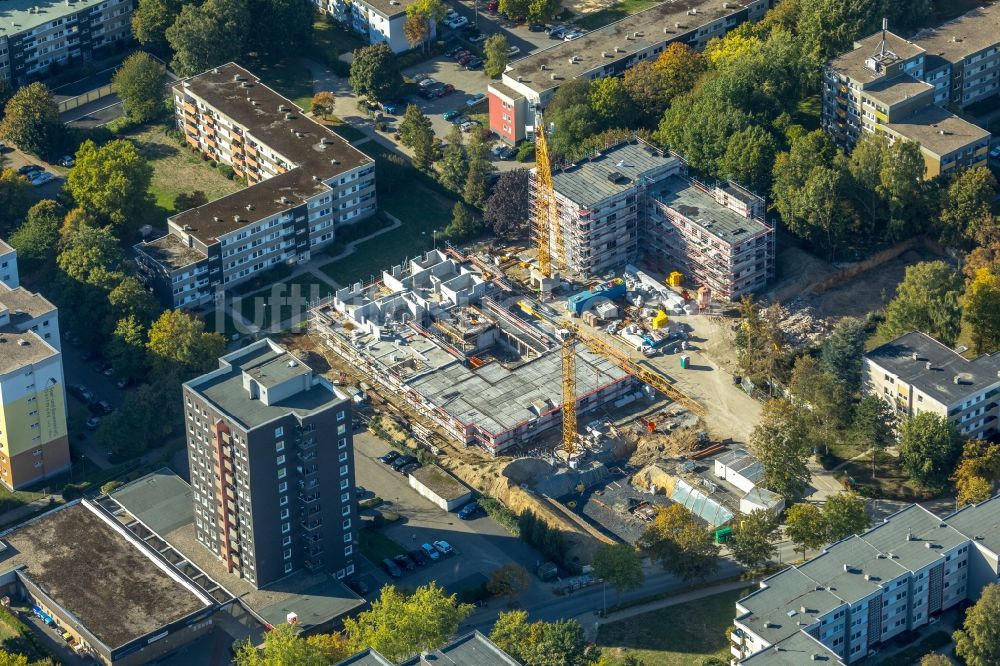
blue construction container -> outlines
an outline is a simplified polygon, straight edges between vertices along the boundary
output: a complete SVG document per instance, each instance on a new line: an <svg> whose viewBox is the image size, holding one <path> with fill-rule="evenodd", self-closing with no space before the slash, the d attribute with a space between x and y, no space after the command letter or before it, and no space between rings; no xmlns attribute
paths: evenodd
<svg viewBox="0 0 1000 666"><path fill-rule="evenodd" d="M567 309L577 317L587 310L595 303L595 299L608 299L612 300L625 297L626 291L625 281L621 278L615 278L585 291L570 296L567 300Z"/></svg>

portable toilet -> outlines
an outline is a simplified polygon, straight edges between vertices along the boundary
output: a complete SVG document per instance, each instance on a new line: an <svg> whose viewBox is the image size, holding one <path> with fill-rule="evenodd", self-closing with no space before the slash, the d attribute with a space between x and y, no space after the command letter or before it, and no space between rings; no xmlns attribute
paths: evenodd
<svg viewBox="0 0 1000 666"><path fill-rule="evenodd" d="M706 310L710 307L711 301L711 289L706 285L702 285L698 290L698 306L700 310Z"/></svg>
<svg viewBox="0 0 1000 666"><path fill-rule="evenodd" d="M683 280L683 276L681 272L674 271L669 274L668 281L669 286L674 287L681 287Z"/></svg>
<svg viewBox="0 0 1000 666"><path fill-rule="evenodd" d="M683 369L687 369L689 366L690 357L687 355L681 355L680 358L680 367Z"/></svg>
<svg viewBox="0 0 1000 666"><path fill-rule="evenodd" d="M668 315L662 310L658 310L655 316L651 319L650 326L655 330L657 330L668 327Z"/></svg>

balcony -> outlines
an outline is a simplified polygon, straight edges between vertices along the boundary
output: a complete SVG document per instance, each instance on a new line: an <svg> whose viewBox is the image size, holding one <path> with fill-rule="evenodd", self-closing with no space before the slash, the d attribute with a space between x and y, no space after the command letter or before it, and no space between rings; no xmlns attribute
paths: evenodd
<svg viewBox="0 0 1000 666"><path fill-rule="evenodd" d="M322 518L305 521L300 521L300 526L308 532L312 532L321 528L323 524Z"/></svg>
<svg viewBox="0 0 1000 666"><path fill-rule="evenodd" d="M318 457L318 453L313 449L305 451L301 451L296 454L297 459L304 463L315 459Z"/></svg>
<svg viewBox="0 0 1000 666"><path fill-rule="evenodd" d="M317 501L321 498L321 493L318 491L314 493L299 493L298 496L299 501L307 505Z"/></svg>
<svg viewBox="0 0 1000 666"><path fill-rule="evenodd" d="M296 445L300 452L305 452L311 450L315 448L317 444L315 437L305 437L297 440Z"/></svg>

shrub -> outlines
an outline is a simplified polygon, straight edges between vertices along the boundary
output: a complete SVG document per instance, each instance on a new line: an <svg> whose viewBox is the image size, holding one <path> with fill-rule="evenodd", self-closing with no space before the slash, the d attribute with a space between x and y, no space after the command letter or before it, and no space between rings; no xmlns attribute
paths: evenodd
<svg viewBox="0 0 1000 666"><path fill-rule="evenodd" d="M488 496L484 496L479 499L479 505L484 511L488 515L515 536L519 536L520 532L517 515L496 499Z"/></svg>
<svg viewBox="0 0 1000 666"><path fill-rule="evenodd" d="M218 163L217 170L225 177L230 180L234 179L236 174L233 168L227 164L222 163Z"/></svg>
<svg viewBox="0 0 1000 666"><path fill-rule="evenodd" d="M535 156L535 146L533 142L526 141L521 144L518 150L516 157L516 160L520 162L529 162L534 160Z"/></svg>
<svg viewBox="0 0 1000 666"><path fill-rule="evenodd" d="M118 488L121 487L122 483L116 480L112 480L102 485L100 489L101 494L107 494L112 492Z"/></svg>
<svg viewBox="0 0 1000 666"><path fill-rule="evenodd" d="M64 486L62 493L63 500L68 502L82 497L83 493L87 488L87 484L79 484L69 483Z"/></svg>

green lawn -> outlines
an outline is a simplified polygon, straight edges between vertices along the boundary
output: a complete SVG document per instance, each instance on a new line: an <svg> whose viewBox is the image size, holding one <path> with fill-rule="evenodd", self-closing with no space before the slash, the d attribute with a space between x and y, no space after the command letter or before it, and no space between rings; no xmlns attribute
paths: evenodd
<svg viewBox="0 0 1000 666"><path fill-rule="evenodd" d="M439 232L451 221L451 213L455 200L427 176L414 170L407 170L412 172L412 177L403 178L392 186L377 185L379 208L402 221L401 227L358 245L354 253L342 259L335 260L321 267L322 271L341 285L347 285L359 280L367 281L373 276L380 276L382 270L432 248L434 239L434 230ZM359 147L377 160L384 159L389 150L373 141Z"/></svg>
<svg viewBox="0 0 1000 666"><path fill-rule="evenodd" d="M716 657L728 664L731 654L725 631L732 623L735 612L735 602L756 588L750 588L715 595L694 601L662 609L601 626L596 643L606 655L620 659L626 654L634 655L645 663L660 666L700 666L705 658Z"/></svg>
<svg viewBox="0 0 1000 666"><path fill-rule="evenodd" d="M344 53L351 52L368 44L358 35L343 28L331 19L318 14L317 15L313 28L313 40L311 51L312 57L322 62L333 59Z"/></svg>
<svg viewBox="0 0 1000 666"><path fill-rule="evenodd" d="M20 507L43 497L45 493L30 491L9 491L0 484L0 514Z"/></svg>
<svg viewBox="0 0 1000 666"><path fill-rule="evenodd" d="M617 21L637 12L647 9L661 3L663 0L621 0L607 8L584 16L574 22L585 30L594 30L612 22Z"/></svg>
<svg viewBox="0 0 1000 666"><path fill-rule="evenodd" d="M821 114L821 102L818 95L813 95L802 100L798 103L794 118L795 122L803 126L806 130L811 131L820 128Z"/></svg>
<svg viewBox="0 0 1000 666"><path fill-rule="evenodd" d="M264 329L275 323L283 322L291 318L297 309L304 316L301 298L311 301L328 296L335 291L330 284L321 281L309 272L288 280L277 281L275 286L284 288L278 291L280 315L276 322L274 318L274 286L267 287L251 295L240 297L240 311L244 318Z"/></svg>
<svg viewBox="0 0 1000 666"><path fill-rule="evenodd" d="M390 559L396 555L403 554L406 552L402 546L393 540L379 532L369 528L359 530L359 546L362 553L368 560L377 566L382 560L388 558Z"/></svg>
<svg viewBox="0 0 1000 666"><path fill-rule="evenodd" d="M222 326L220 331L217 320L216 314L214 311L204 317L205 327L205 331L222 333L226 337L227 341L232 339L232 336L238 334L235 323L228 311L222 313Z"/></svg>
<svg viewBox="0 0 1000 666"><path fill-rule="evenodd" d="M358 129L343 121L336 122L332 119L327 122L321 121L328 128L346 140L350 142L358 141L367 137L365 133Z"/></svg>

